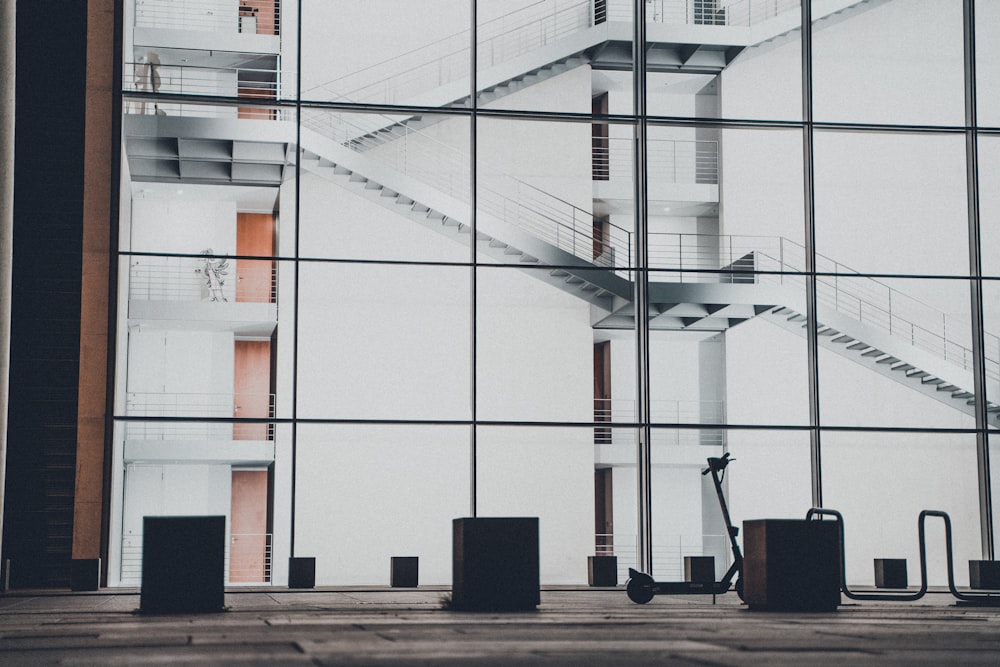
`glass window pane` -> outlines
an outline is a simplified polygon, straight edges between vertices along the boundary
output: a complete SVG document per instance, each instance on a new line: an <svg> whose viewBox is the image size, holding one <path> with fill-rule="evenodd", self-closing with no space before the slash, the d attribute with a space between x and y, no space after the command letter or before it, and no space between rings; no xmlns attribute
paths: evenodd
<svg viewBox="0 0 1000 667"><path fill-rule="evenodd" d="M451 584L452 546L452 519L469 515L469 428L465 426L371 425L299 425L298 432L295 518L296 552L316 557L316 584L321 585L388 585L391 556L419 556L419 584L444 585ZM336 521L331 523L331 509L336 506Z"/></svg>
<svg viewBox="0 0 1000 667"><path fill-rule="evenodd" d="M827 425L953 428L973 428L971 331L969 313L969 287L967 281L906 279L880 280L840 275L821 278L820 392L822 421ZM831 328L828 335L822 327Z"/></svg>
<svg viewBox="0 0 1000 667"><path fill-rule="evenodd" d="M1000 258L995 250L1000 246L1000 137L980 135L978 139L979 173L980 237L982 270L984 276L1000 277Z"/></svg>
<svg viewBox="0 0 1000 667"><path fill-rule="evenodd" d="M1000 89L1000 5L989 0L977 0L974 2L976 23L975 27L978 123L983 126L1000 127L1000 101L995 93Z"/></svg>
<svg viewBox="0 0 1000 667"><path fill-rule="evenodd" d="M377 0L360 3L348 0L302 0L302 95L305 100L382 104L415 105L436 107L464 105L468 97L471 56L470 3L466 0L433 0L417 3L400 0Z"/></svg>
<svg viewBox="0 0 1000 667"><path fill-rule="evenodd" d="M425 116L422 129L397 125L391 116L311 110L303 111L300 196L300 254L306 257L321 258L469 262L470 198L469 120L461 117ZM392 131L378 132L382 126L394 127Z"/></svg>
<svg viewBox="0 0 1000 667"><path fill-rule="evenodd" d="M298 416L305 418L459 420L469 418L469 312L469 269L465 267L336 263L307 263L300 265L299 287L298 390Z"/></svg>
<svg viewBox="0 0 1000 667"><path fill-rule="evenodd" d="M631 109L631 45L633 29L631 2L617 0L514 0L510 2L479 2L477 6L477 104L480 108L589 113L609 113L608 108L620 109L612 113L629 113ZM598 112L599 94L604 96L604 110Z"/></svg>
<svg viewBox="0 0 1000 667"><path fill-rule="evenodd" d="M925 509L944 511L951 518L955 576L957 586L968 586L967 560L981 559L975 435L970 434L823 432L824 506L840 511L844 517L847 580L852 585L873 585L874 558L907 558L910 586L919 585L920 577L918 530L918 514ZM948 582L943 524L939 518L929 517L927 521L928 582L933 586L944 586Z"/></svg>
<svg viewBox="0 0 1000 667"><path fill-rule="evenodd" d="M478 427L476 438L477 492L477 513L482 516L534 516L539 518L540 576L542 582L550 584L580 584L587 581L587 557L593 555L595 547L595 474L593 428L506 426Z"/></svg>
<svg viewBox="0 0 1000 667"><path fill-rule="evenodd" d="M964 121L964 74L962 2L958 0L912 0L907 2L857 3L825 22L814 17L813 50L814 116L817 121L914 124L962 125Z"/></svg>
<svg viewBox="0 0 1000 667"><path fill-rule="evenodd" d="M964 136L959 135L893 134L830 132L815 133L815 204L817 253L822 256L823 271L968 276L968 235Z"/></svg>

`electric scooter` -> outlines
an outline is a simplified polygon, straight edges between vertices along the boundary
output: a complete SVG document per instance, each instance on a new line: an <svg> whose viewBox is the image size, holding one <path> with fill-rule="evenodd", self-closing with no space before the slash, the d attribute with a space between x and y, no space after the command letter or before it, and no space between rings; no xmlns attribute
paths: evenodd
<svg viewBox="0 0 1000 667"><path fill-rule="evenodd" d="M656 595L685 594L705 594L710 593L714 596L728 592L735 576L736 580L734 588L742 601L743 597L743 584L742 579L743 557L736 539L739 529L732 525L722 486L726 468L733 460L727 452L721 457L711 457L707 459L709 467L702 471L702 475L711 474L729 537L733 558L732 564L720 581L708 583L690 582L656 582L651 576L629 567L629 578L626 584L626 591L630 600L638 604L648 603Z"/></svg>

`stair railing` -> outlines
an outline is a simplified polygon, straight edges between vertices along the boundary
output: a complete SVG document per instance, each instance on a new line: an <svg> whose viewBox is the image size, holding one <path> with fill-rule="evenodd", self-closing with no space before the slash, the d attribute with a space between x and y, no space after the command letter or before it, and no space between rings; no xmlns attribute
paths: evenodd
<svg viewBox="0 0 1000 667"><path fill-rule="evenodd" d="M477 182L477 207L551 245L599 266L608 267L628 267L631 262L631 232L616 225L595 221L593 214L565 200L481 162ZM352 149L464 202L469 202L469 154L409 126L396 123L391 135L372 133L354 124L356 115L305 110L302 116L303 125ZM398 121L388 116L379 116L378 124L382 127L391 126Z"/></svg>
<svg viewBox="0 0 1000 667"><path fill-rule="evenodd" d="M466 29L399 55L326 82L304 86L303 97L327 100L329 94L367 103L399 103L414 95L469 77L470 51L472 40L471 30ZM480 24L476 30L478 68L484 69L507 61L590 27L592 0L578 0L568 3L564 0L539 0L522 8Z"/></svg>

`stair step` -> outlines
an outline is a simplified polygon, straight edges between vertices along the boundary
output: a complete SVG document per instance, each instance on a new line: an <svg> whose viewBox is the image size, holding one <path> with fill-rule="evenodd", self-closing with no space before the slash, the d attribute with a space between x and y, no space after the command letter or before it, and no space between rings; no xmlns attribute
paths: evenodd
<svg viewBox="0 0 1000 667"><path fill-rule="evenodd" d="M334 169L334 175L351 175L353 172L349 169L340 165L336 165Z"/></svg>
<svg viewBox="0 0 1000 667"><path fill-rule="evenodd" d="M806 322L806 316L796 313L787 317L787 321L792 322Z"/></svg>
<svg viewBox="0 0 1000 667"><path fill-rule="evenodd" d="M526 263L538 263L539 259L530 255L526 254L522 254L518 261Z"/></svg>
<svg viewBox="0 0 1000 667"><path fill-rule="evenodd" d="M860 356L869 357L876 357L885 354L883 351L873 348L864 353Z"/></svg>
<svg viewBox="0 0 1000 667"><path fill-rule="evenodd" d="M596 292L599 288L591 283L585 283L580 289L584 292L589 293Z"/></svg>
<svg viewBox="0 0 1000 667"><path fill-rule="evenodd" d="M945 382L943 379L932 376L927 377L921 380L922 384L939 385Z"/></svg>
<svg viewBox="0 0 1000 667"><path fill-rule="evenodd" d="M914 370L914 372L907 372L906 375L909 378L921 379L926 377L930 374L928 372L921 370Z"/></svg>
<svg viewBox="0 0 1000 667"><path fill-rule="evenodd" d="M962 390L958 391L952 393L952 398L957 400L973 398L974 394L967 391Z"/></svg>
<svg viewBox="0 0 1000 667"><path fill-rule="evenodd" d="M457 220L453 219L449 217L445 217L442 221L443 226L452 227L458 228L462 226L462 223Z"/></svg>
<svg viewBox="0 0 1000 667"><path fill-rule="evenodd" d="M892 368L893 371L902 371L907 372L916 368L912 365L904 362L904 363L897 365Z"/></svg>
<svg viewBox="0 0 1000 667"><path fill-rule="evenodd" d="M508 248L507 244L494 238L490 240L489 247L494 248Z"/></svg>
<svg viewBox="0 0 1000 667"><path fill-rule="evenodd" d="M476 231L476 237L477 241L492 241L493 239L492 237L482 232Z"/></svg>
<svg viewBox="0 0 1000 667"><path fill-rule="evenodd" d="M403 205L411 205L415 203L413 199L401 195L397 197L396 203Z"/></svg>
<svg viewBox="0 0 1000 667"><path fill-rule="evenodd" d="M349 180L350 182L359 183L367 183L369 179L356 173L352 173Z"/></svg>
<svg viewBox="0 0 1000 667"><path fill-rule="evenodd" d="M504 255L519 255L523 253L520 250L512 246L508 246L504 251Z"/></svg>
<svg viewBox="0 0 1000 667"><path fill-rule="evenodd" d="M417 213L426 213L430 211L429 207L419 203L415 203L411 210Z"/></svg>
<svg viewBox="0 0 1000 667"><path fill-rule="evenodd" d="M860 341L856 342L856 343L849 345L847 349L853 350L857 350L868 349L869 345Z"/></svg>
<svg viewBox="0 0 1000 667"><path fill-rule="evenodd" d="M365 184L365 190L379 190L384 189L382 185L374 181L369 180Z"/></svg>
<svg viewBox="0 0 1000 667"><path fill-rule="evenodd" d="M383 188L379 196L388 197L397 197L398 193L388 188Z"/></svg>
<svg viewBox="0 0 1000 667"><path fill-rule="evenodd" d="M550 271L550 275L554 277L560 278L568 276L568 272L562 269L554 269Z"/></svg>
<svg viewBox="0 0 1000 667"><path fill-rule="evenodd" d="M847 335L840 335L832 340L833 344L834 343L846 344L855 341L855 339Z"/></svg>
<svg viewBox="0 0 1000 667"><path fill-rule="evenodd" d="M890 365L901 361L897 358L890 355L877 361L878 364L888 364Z"/></svg>
<svg viewBox="0 0 1000 667"><path fill-rule="evenodd" d="M569 275L564 282L570 285L578 285L583 283L585 281L581 278L573 275Z"/></svg>
<svg viewBox="0 0 1000 667"><path fill-rule="evenodd" d="M954 392L960 388L955 385L945 383L937 387L937 391L946 392Z"/></svg>

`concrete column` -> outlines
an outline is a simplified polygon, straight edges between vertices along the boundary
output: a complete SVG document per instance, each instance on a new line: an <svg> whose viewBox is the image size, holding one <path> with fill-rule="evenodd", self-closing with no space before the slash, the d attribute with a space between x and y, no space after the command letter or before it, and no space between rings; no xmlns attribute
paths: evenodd
<svg viewBox="0 0 1000 667"><path fill-rule="evenodd" d="M15 82L16 49L15 44L15 0L0 0L0 162L0 550L2 544L8 411L8 399L10 354L11 285L12 279L14 154Z"/></svg>

